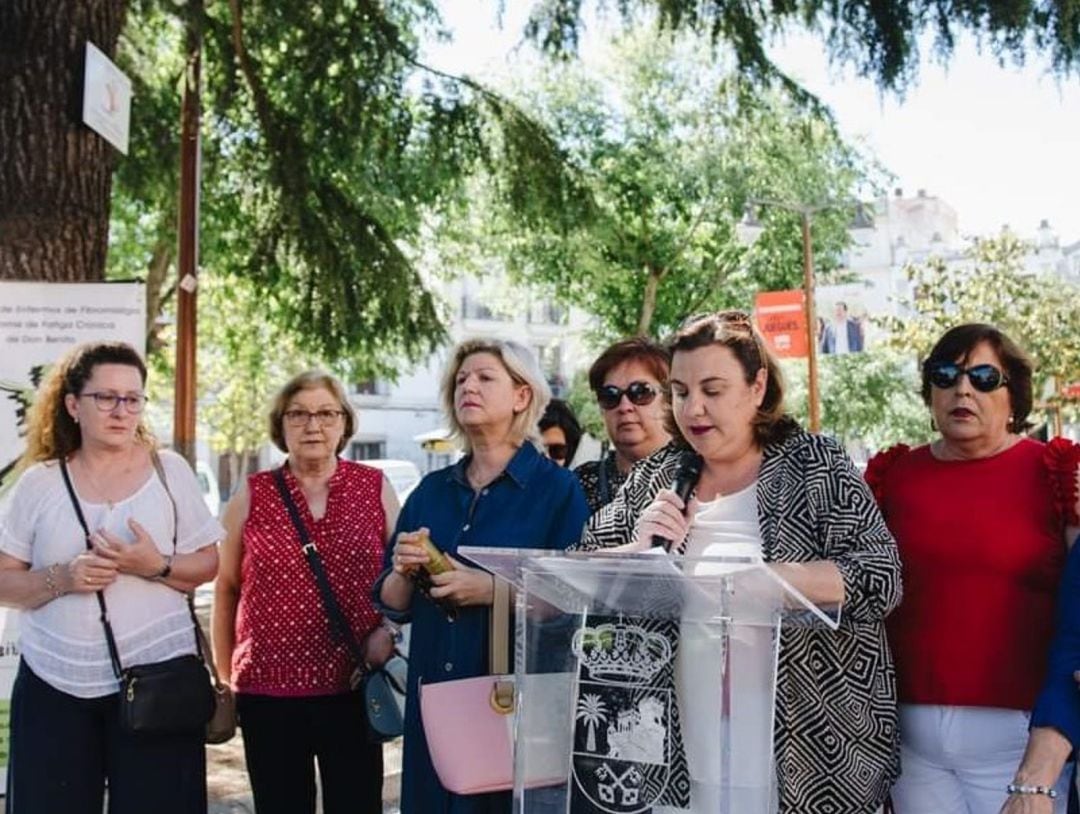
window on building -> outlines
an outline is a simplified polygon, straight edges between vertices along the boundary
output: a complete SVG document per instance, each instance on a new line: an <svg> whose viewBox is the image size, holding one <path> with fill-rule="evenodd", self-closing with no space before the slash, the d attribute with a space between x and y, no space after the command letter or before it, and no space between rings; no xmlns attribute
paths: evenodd
<svg viewBox="0 0 1080 814"><path fill-rule="evenodd" d="M562 366L563 357L561 345L556 343L546 346L536 345L533 349L542 372L552 390L553 396L562 397L566 394L567 388L566 380L562 373L563 365Z"/></svg>
<svg viewBox="0 0 1080 814"><path fill-rule="evenodd" d="M381 459L386 457L386 446L385 441L358 441L350 443L349 454L350 460L359 461Z"/></svg>
<svg viewBox="0 0 1080 814"><path fill-rule="evenodd" d="M568 321L568 310L562 306L550 300L535 300L530 303L528 315L529 324L546 325L565 325Z"/></svg>
<svg viewBox="0 0 1080 814"><path fill-rule="evenodd" d="M503 311L483 301L474 294L466 293L462 295L462 315L464 319L495 321L505 322L511 320L511 316Z"/></svg>
<svg viewBox="0 0 1080 814"><path fill-rule="evenodd" d="M389 389L387 381L379 379L366 379L355 384L355 393L359 395L374 395L381 396L388 395Z"/></svg>

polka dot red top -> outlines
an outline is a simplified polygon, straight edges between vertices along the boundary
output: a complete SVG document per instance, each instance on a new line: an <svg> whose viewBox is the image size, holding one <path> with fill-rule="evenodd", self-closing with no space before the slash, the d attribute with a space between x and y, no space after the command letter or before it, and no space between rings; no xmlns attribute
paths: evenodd
<svg viewBox="0 0 1080 814"><path fill-rule="evenodd" d="M301 543L275 485L271 470L249 477L250 509L242 534L241 587L236 619L236 639L232 664L233 687L240 692L277 696L317 696L347 692L354 663L345 645L336 640L310 568L301 552ZM296 479L286 467L286 482L318 550L337 600L360 642L381 621L370 596L372 585L382 569L386 520L381 501L382 472L350 461L340 461L330 480L325 515L315 521Z"/></svg>

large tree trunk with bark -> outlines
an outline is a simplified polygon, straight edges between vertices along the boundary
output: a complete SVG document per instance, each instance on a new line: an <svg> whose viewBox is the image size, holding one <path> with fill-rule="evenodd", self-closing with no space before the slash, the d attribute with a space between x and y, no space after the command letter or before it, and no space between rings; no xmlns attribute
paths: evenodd
<svg viewBox="0 0 1080 814"><path fill-rule="evenodd" d="M81 121L86 41L90 41L112 58L125 17L126 0L0 0L0 279L62 281L102 280L105 272L114 148Z"/></svg>

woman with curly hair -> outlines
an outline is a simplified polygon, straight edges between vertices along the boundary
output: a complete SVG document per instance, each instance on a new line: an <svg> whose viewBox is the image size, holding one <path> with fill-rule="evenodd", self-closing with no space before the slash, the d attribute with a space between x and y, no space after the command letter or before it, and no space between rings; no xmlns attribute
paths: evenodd
<svg viewBox="0 0 1080 814"><path fill-rule="evenodd" d="M14 487L0 531L0 603L21 609L20 662L11 699L11 751L7 782L8 814L55 814L59 812L101 812L106 784L111 814L153 811L162 814L198 814L206 811L204 732L133 733L120 726L118 682L96 593L106 606L119 662L125 669L198 652L186 594L214 577L218 562L216 544L224 532L205 506L193 471L179 454L156 450L144 422L146 367L136 351L124 343L83 344L66 355L49 371L31 410L25 459L29 466ZM81 510L89 535L85 534L76 509Z"/></svg>

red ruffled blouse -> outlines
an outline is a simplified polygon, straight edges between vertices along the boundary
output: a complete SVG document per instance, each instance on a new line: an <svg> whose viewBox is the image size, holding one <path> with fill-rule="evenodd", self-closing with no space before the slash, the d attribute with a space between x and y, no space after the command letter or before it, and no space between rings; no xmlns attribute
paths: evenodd
<svg viewBox="0 0 1080 814"><path fill-rule="evenodd" d="M965 461L941 461L933 457L928 446L911 449L901 445L882 452L869 462L865 476L897 541L902 561L904 600L886 622L897 667L899 700L904 703L1031 709L1041 685L1052 632L1057 587L1065 560L1065 527L1080 525L1076 510L1080 446L1062 438L1047 444L1024 438L1008 450L989 458Z"/></svg>

